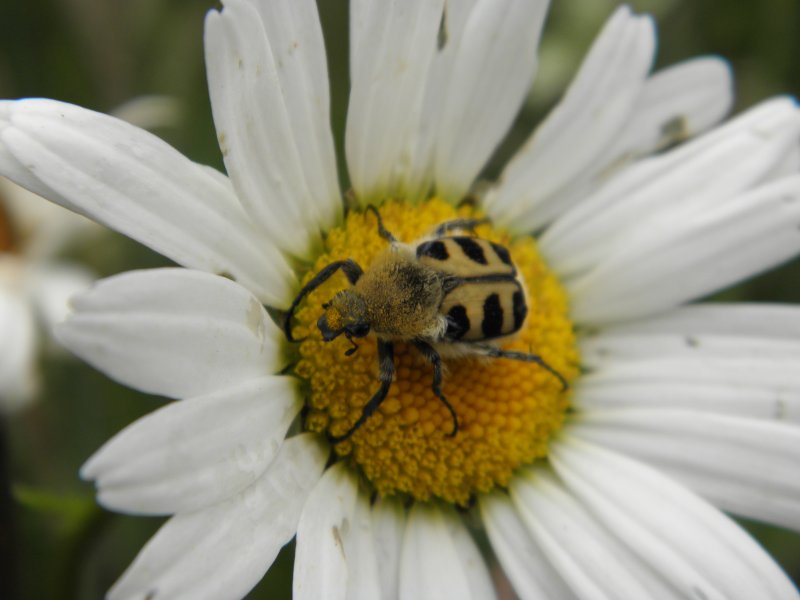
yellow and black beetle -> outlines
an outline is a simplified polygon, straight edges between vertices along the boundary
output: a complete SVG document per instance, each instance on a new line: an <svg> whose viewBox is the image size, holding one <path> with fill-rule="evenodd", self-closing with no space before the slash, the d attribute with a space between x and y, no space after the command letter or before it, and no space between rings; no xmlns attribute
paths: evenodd
<svg viewBox="0 0 800 600"><path fill-rule="evenodd" d="M471 355L519 360L536 363L558 378L565 390L568 386L566 380L537 355L503 350L493 344L518 332L523 326L528 311L524 290L507 248L473 235L449 235L453 232L472 232L485 219L459 219L439 224L431 238L409 245L401 243L385 228L378 210L369 205L377 220L379 234L390 244L365 271L351 259L331 263L314 276L300 291L285 315L284 330L289 341L297 341L291 333L291 318L302 299L341 269L352 286L339 292L323 306L325 312L317 322L324 341L329 342L343 334L354 345L345 354L350 355L358 348L352 338L363 338L372 331L377 336L380 387L364 407L358 419L343 436L331 437L333 444L347 439L374 413L387 396L394 374L394 342L405 341L414 345L433 366L433 392L450 412L453 420L452 437L458 432L458 417L442 391L442 358Z"/></svg>

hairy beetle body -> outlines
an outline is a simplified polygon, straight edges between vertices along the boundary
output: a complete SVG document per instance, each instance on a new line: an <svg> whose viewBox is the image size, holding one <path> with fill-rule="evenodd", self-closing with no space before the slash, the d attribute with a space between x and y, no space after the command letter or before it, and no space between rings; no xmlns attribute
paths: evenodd
<svg viewBox="0 0 800 600"><path fill-rule="evenodd" d="M391 244L365 271L351 259L328 265L306 284L295 299L286 314L284 328L288 339L292 342L291 319L294 311L304 297L341 269L352 286L339 292L324 306L325 312L317 323L325 342L343 335L354 344L345 354L352 354L358 348L352 338L362 338L373 331L378 341L380 387L364 407L361 416L344 435L330 438L335 444L348 438L371 416L386 397L394 375L393 344L398 341L411 342L434 367L433 392L450 411L453 421L452 436L458 432L458 417L441 390L442 374L441 355L450 356L476 355L537 363L560 380L565 390L568 383L537 355L503 350L497 346L498 341L513 335L523 327L528 311L524 290L508 249L491 241L468 235L447 235L451 231L470 232L483 220L463 219L440 224L431 238L409 245L400 243L384 226L376 208L369 207L377 217L379 234Z"/></svg>

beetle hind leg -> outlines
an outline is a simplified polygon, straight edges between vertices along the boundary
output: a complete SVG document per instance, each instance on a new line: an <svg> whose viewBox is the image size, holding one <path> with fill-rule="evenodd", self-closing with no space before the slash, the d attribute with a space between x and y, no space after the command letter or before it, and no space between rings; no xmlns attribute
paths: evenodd
<svg viewBox="0 0 800 600"><path fill-rule="evenodd" d="M489 218L471 219L456 219L442 223L435 229L433 237L440 238L453 231L457 230L461 230L473 233L476 227L489 222Z"/></svg>
<svg viewBox="0 0 800 600"><path fill-rule="evenodd" d="M392 244L397 243L397 238L390 232L385 228L382 218L376 206L370 204L365 209L374 213L376 217L378 226L378 232L381 237Z"/></svg>
<svg viewBox="0 0 800 600"><path fill-rule="evenodd" d="M447 437L454 437L458 432L459 428L459 424L456 412L441 390L442 376L442 371L441 358L438 352L427 342L420 340L415 340L413 343L423 355L433 366L433 377L432 390L439 400L443 403L450 413L453 421L453 428Z"/></svg>
<svg viewBox="0 0 800 600"><path fill-rule="evenodd" d="M479 350L482 355L494 358L504 358L534 363L542 367L559 380L562 386L562 391L566 391L569 387L567 380L557 371L548 364L539 356L531 353L503 350L492 346L480 344L476 344L474 347Z"/></svg>

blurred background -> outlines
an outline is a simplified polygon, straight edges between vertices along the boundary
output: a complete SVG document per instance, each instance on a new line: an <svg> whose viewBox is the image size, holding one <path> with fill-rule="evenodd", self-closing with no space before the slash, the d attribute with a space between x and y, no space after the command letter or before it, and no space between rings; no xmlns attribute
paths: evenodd
<svg viewBox="0 0 800 600"><path fill-rule="evenodd" d="M87 599L100 598L161 523L161 519L125 517L96 508L92 487L79 480L78 469L87 457L123 426L161 405L161 400L118 385L69 356L51 349L40 364L44 380L36 400L24 409L2 417L0 473L4 482L0 504L0 536L13 535L0 540L0 598ZM170 96L175 102L166 116L150 123L154 131L192 159L222 169L206 89L202 42L204 14L217 4L201 0L0 0L0 99L33 96L52 97L108 113L133 98L153 94ZM701 54L719 54L731 60L737 80L737 112L771 95L800 93L800 3L795 0L632 0L634 10L656 14L660 32L659 67ZM506 142L487 170L491 176L559 97L596 32L617 3L610 0L554 0L542 47L540 72L531 95ZM130 269L163 266L169 261L114 233L78 237L65 251L65 257L87 266L100 277ZM334 128L341 149L347 96L347 0L318 0L329 52ZM800 261L796 261L720 295L725 300L800 302ZM745 521L745 525L796 580L800 582L800 535ZM293 549L289 545L262 583L251 593L252 598L290 598Z"/></svg>

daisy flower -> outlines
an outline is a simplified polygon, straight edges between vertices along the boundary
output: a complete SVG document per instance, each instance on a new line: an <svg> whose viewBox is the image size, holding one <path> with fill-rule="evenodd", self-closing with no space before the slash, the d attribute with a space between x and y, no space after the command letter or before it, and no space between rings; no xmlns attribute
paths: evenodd
<svg viewBox="0 0 800 600"><path fill-rule="evenodd" d="M58 254L70 243L96 226L91 222L42 199L0 176L0 412L13 411L26 405L33 399L40 385L38 362L42 341L39 330L49 331L67 315L69 296L89 287L94 278L90 272L82 266L59 259Z"/></svg>
<svg viewBox="0 0 800 600"><path fill-rule="evenodd" d="M112 377L139 390L177 399L120 432L83 466L82 476L95 482L102 505L128 513L171 516L109 592L111 598L240 598L257 583L285 544L295 537L294 598L493 598L497 592L467 523L482 525L500 564L521 598L798 598L797 590L765 552L719 509L788 527L800 527L798 369L800 314L791 306L686 304L789 259L800 251L800 112L792 98L774 98L714 129L731 105L730 72L721 60L703 57L651 74L656 41L652 20L620 7L605 25L562 100L493 183L476 195L474 183L522 104L536 70L537 45L549 2L538 0L352 0L350 7L350 94L345 149L352 190L343 203L329 122L328 77L320 24L314 0L228 0L206 18L206 59L214 120L228 176L188 160L159 139L113 118L47 99L0 103L1 171L41 195L133 237L186 267L133 272L106 279L74 301L74 313L58 332L66 346ZM278 325L281 313L320 269L348 257L366 268L387 246L367 205L376 206L387 230L408 244L450 219L490 219L476 226L476 236L507 250L526 292L528 314L504 350L535 353L570 383L569 391L541 364L505 359L448 358L442 389L459 423L432 390L432 367L411 344L397 342L382 362L396 371L384 401L353 435L346 436L379 386L376 339L324 341L317 325L326 302L351 284L340 273L318 286L297 308L291 327L300 344L289 343Z"/></svg>

